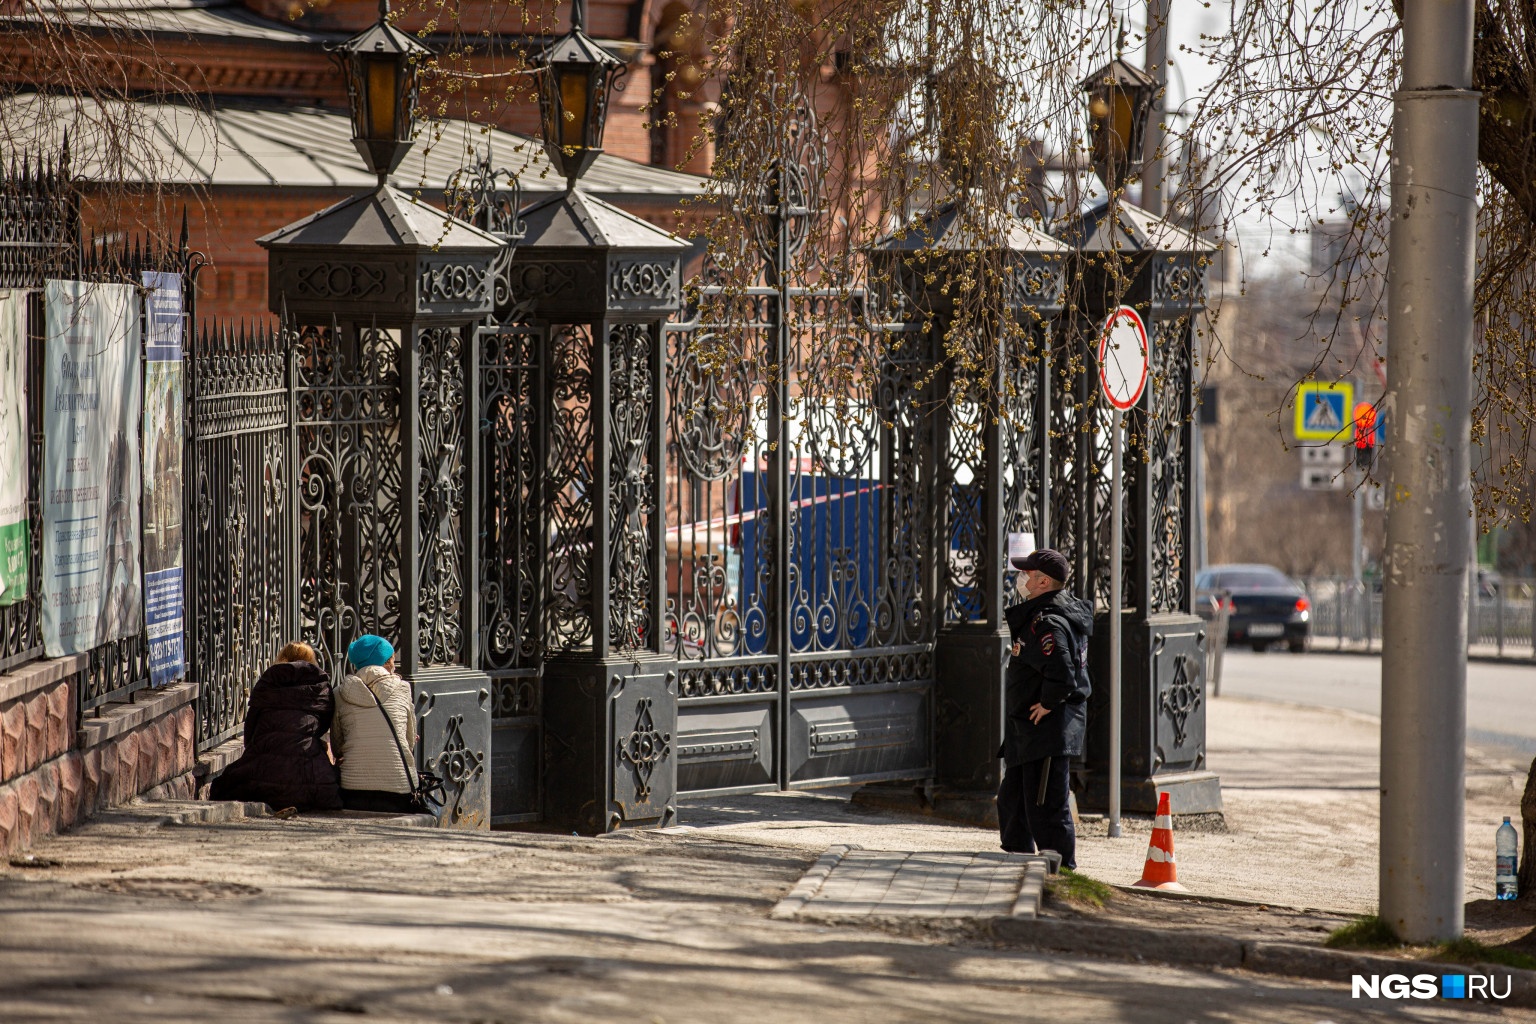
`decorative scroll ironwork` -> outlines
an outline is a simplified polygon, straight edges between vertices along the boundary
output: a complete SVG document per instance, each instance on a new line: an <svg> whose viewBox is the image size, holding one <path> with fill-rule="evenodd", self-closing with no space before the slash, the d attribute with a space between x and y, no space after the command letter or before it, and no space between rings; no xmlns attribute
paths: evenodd
<svg viewBox="0 0 1536 1024"><path fill-rule="evenodd" d="M456 663L468 656L463 638L464 585L464 543L462 519L465 498L464 429L466 389L462 332L457 328L443 327L419 331L417 342L419 372L417 418L419 442L418 471L420 482L420 496L415 529L419 536L418 559L419 600L418 613L418 646L421 665Z"/></svg>
<svg viewBox="0 0 1536 1024"><path fill-rule="evenodd" d="M195 337L189 353L190 440L196 474L190 495L192 536L188 581L191 672L201 685L196 735L200 748L215 745L239 733L250 688L286 640L285 597L293 592L285 550L290 481L286 447L289 409L286 358L288 334L270 326L238 331L206 329Z"/></svg>
<svg viewBox="0 0 1536 1024"><path fill-rule="evenodd" d="M340 328L334 322L329 328L305 327L293 338L294 433L297 458L294 481L298 519L299 629L327 667L333 667L352 638L368 631L394 636L400 613L401 482L399 340L396 333L372 326Z"/></svg>
<svg viewBox="0 0 1536 1024"><path fill-rule="evenodd" d="M1185 496L1189 470L1186 438L1191 424L1192 404L1188 318L1181 317L1175 320L1157 320L1154 325L1154 356L1148 432L1149 463L1147 467L1152 518L1150 544L1149 613L1188 611L1190 596L1185 591L1187 515Z"/></svg>
<svg viewBox="0 0 1536 1024"><path fill-rule="evenodd" d="M651 364L658 341L650 324L621 322L610 327L607 346L610 388L608 421L610 493L608 515L612 537L608 553L610 586L609 635L615 650L626 651L643 647L652 636L651 609L652 552L651 521L656 512L654 497L654 467L650 464L653 441L652 413L657 397Z"/></svg>
<svg viewBox="0 0 1536 1024"><path fill-rule="evenodd" d="M464 715L451 716L446 723L444 743L439 753L429 763L448 784L454 795L453 803L445 811L450 821L458 822L465 813L464 801L472 783L484 773L485 753L474 749L465 742L463 731Z"/></svg>
<svg viewBox="0 0 1536 1024"><path fill-rule="evenodd" d="M932 650L922 647L910 650L860 652L849 656L794 659L791 666L790 689L796 691L838 687L872 685L914 680L927 680L933 677Z"/></svg>
<svg viewBox="0 0 1536 1024"><path fill-rule="evenodd" d="M883 584L878 590L873 640L886 646L919 643L932 639L938 598L933 589L935 489L941 476L936 471L931 414L923 401L927 371L921 347L885 345L875 403L880 423L880 465L872 467L875 478L881 481L880 520L882 541L877 573Z"/></svg>
<svg viewBox="0 0 1536 1024"><path fill-rule="evenodd" d="M986 547L983 493L985 474L985 418L980 404L960 396L958 386L952 385L948 411L946 474L949 496L945 527L944 579L946 620L952 622L975 621L984 613L984 570L981 563Z"/></svg>
<svg viewBox="0 0 1536 1024"><path fill-rule="evenodd" d="M1092 512L1089 562L1093 571L1093 593L1098 608L1105 610L1111 607L1112 495L1112 407L1099 399L1083 409L1089 430L1087 450L1090 454L1091 476L1086 490ZM1122 607L1126 609L1140 608L1137 575L1134 570L1137 547L1135 541L1139 521L1136 483L1138 475L1132 449L1128 442L1122 452L1123 477L1122 554ZM1138 426L1142 412L1139 407L1123 413L1123 426L1127 440L1139 435Z"/></svg>
<svg viewBox="0 0 1536 1024"><path fill-rule="evenodd" d="M677 300L680 294L679 269L677 260L633 260L618 262L611 268L609 279L609 295L611 301L619 302L638 297L664 302Z"/></svg>
<svg viewBox="0 0 1536 1024"><path fill-rule="evenodd" d="M1047 546L1040 530L1041 455L1044 449L1040 439L1039 384L1042 362L1037 354L1046 342L1043 326L1027 325L1010 332L1005 343L1003 375L1004 387L1000 400L1001 410L1003 497L1003 551L1007 550L1006 537L1010 533L1026 532L1034 535L1038 546ZM1057 279L1047 268L1035 267L1050 285ZM1010 569L1005 575L1005 581L1011 584L1013 575ZM1004 606L1014 602L1005 591Z"/></svg>
<svg viewBox="0 0 1536 1024"><path fill-rule="evenodd" d="M1073 373L1073 352L1071 338L1051 337L1050 390L1047 409L1049 457L1049 479L1045 487L1044 501L1049 507L1048 535L1042 539L1051 547L1066 554L1074 567L1074 579L1080 579L1084 567L1090 564L1085 546L1091 537L1086 520L1090 506L1086 496L1092 477L1083 470L1092 461L1084 455L1090 450L1091 436L1083 431L1089 410L1084 396L1090 384L1082 373ZM1091 591L1082 595L1091 599Z"/></svg>
<svg viewBox="0 0 1536 1024"><path fill-rule="evenodd" d="M1174 674L1169 686L1160 694L1158 711L1168 718L1174 729L1174 747L1183 747L1187 738L1188 719L1198 710L1203 700L1202 668L1199 659L1180 652L1174 659Z"/></svg>
<svg viewBox="0 0 1536 1024"><path fill-rule="evenodd" d="M503 310L512 304L514 295L510 273L515 243L524 237L526 229L518 214L521 204L520 179L506 168L492 168L488 146L479 159L469 167L456 170L445 184L445 195L450 214L499 236L509 244L498 254L491 267L490 278L493 283L493 309Z"/></svg>
<svg viewBox="0 0 1536 1024"><path fill-rule="evenodd" d="M548 339L549 365L547 369L549 421L545 505L551 537L546 575L545 614L546 648L551 651L569 650L592 643L592 623L594 514L591 498L594 482L595 439L592 418L592 372L594 353L592 331L585 325L560 325Z"/></svg>
<svg viewBox="0 0 1536 1024"><path fill-rule="evenodd" d="M637 701L637 718L630 734L619 737L617 756L619 763L628 766L633 774L636 800L641 803L648 803L652 795L651 778L655 770L671 753L671 734L659 731L655 726L651 710L652 698L642 698Z"/></svg>
<svg viewBox="0 0 1536 1024"><path fill-rule="evenodd" d="M495 268L485 268L469 263L458 264L444 263L422 267L418 284L420 301L425 304L443 301L472 303L478 302L483 298L489 282L495 279L491 276Z"/></svg>
<svg viewBox="0 0 1536 1024"><path fill-rule="evenodd" d="M668 329L668 464L673 469L669 480L668 583L665 634L667 646L683 660L728 658L766 651L768 639L768 539L759 510L766 506L766 444L756 423L762 411L764 375L761 371L763 336L762 329L720 330L694 319ZM760 680L728 670L690 683L691 674L684 673L681 691L685 695L721 692L754 692ZM718 301L706 307L712 312L724 304Z"/></svg>
<svg viewBox="0 0 1536 1024"><path fill-rule="evenodd" d="M480 538L481 666L489 671L524 669L534 665L544 648L541 615L545 599L543 581L548 540L543 529L546 477L541 459L540 410L544 408L540 356L543 334L538 328L505 328L481 332L479 379L481 398L481 495L489 514L482 516ZM498 689L495 714L511 716L525 701L502 699Z"/></svg>

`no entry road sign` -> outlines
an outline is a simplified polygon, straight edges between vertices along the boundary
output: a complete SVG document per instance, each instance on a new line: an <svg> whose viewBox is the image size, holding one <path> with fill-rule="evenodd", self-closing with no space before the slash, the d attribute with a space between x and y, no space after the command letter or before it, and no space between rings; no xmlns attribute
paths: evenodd
<svg viewBox="0 0 1536 1024"><path fill-rule="evenodd" d="M1104 326L1098 349L1101 384L1106 398L1116 409L1127 410L1135 406L1144 391L1149 369L1149 353L1146 329L1140 316L1131 307L1121 306L1111 312Z"/></svg>
<svg viewBox="0 0 1536 1024"><path fill-rule="evenodd" d="M1348 382L1307 382L1299 385L1295 408L1295 437L1301 440L1348 441L1353 433L1353 385Z"/></svg>

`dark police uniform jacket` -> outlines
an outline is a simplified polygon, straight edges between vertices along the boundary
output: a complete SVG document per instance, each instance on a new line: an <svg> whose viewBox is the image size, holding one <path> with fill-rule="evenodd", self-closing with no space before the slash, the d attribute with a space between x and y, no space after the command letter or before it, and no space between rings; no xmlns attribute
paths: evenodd
<svg viewBox="0 0 1536 1024"><path fill-rule="evenodd" d="M1021 642L1020 653L1012 657L1006 670L1005 737L1001 755L1010 766L1053 756L1081 756L1086 728L1086 704L1092 688L1087 669L1088 640L1093 627L1091 606L1062 590L1047 593L1005 610L1013 639ZM1030 708L1037 702L1051 711L1038 724L1030 722Z"/></svg>

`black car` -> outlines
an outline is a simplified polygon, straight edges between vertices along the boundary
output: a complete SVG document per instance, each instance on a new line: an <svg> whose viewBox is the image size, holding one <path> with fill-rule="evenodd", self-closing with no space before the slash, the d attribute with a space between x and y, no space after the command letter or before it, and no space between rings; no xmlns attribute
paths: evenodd
<svg viewBox="0 0 1536 1024"><path fill-rule="evenodd" d="M1306 650L1309 635L1310 603L1302 587L1273 566L1258 564L1230 564L1209 567L1198 574L1196 580L1197 593L1221 595L1228 601L1228 645L1247 643L1256 651L1264 651L1273 644L1283 641L1291 651L1299 653Z"/></svg>

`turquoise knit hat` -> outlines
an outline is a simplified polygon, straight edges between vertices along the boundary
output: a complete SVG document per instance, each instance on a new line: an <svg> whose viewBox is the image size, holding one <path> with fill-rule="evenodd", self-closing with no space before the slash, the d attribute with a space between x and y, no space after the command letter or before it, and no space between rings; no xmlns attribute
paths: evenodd
<svg viewBox="0 0 1536 1024"><path fill-rule="evenodd" d="M366 634L353 641L348 648L348 659L354 669L383 665L394 655L394 649L388 640L373 634Z"/></svg>

